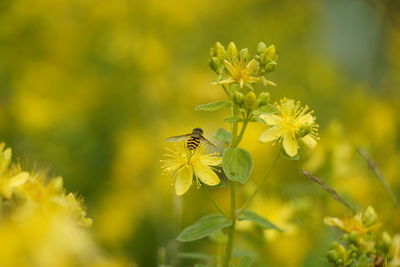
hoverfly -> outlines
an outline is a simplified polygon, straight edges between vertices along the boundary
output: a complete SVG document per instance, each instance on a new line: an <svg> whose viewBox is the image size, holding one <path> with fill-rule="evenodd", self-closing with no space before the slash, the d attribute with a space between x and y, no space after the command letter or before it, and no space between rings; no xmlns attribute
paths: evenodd
<svg viewBox="0 0 400 267"><path fill-rule="evenodd" d="M203 134L203 130L200 128L194 128L191 133L177 136L173 136L166 139L166 141L171 142L177 142L185 140L187 140L186 146L189 151L193 151L199 146L201 142L204 142L209 145L215 147L215 145L204 137Z"/></svg>

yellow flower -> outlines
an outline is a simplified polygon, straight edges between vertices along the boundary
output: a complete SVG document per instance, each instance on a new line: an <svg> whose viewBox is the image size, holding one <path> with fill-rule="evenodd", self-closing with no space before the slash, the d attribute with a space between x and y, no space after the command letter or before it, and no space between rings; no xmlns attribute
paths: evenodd
<svg viewBox="0 0 400 267"><path fill-rule="evenodd" d="M289 157L293 157L297 155L299 146L297 140L299 138L307 145L312 148L316 145L318 138L318 126L315 122L315 118L312 114L313 112L306 106L301 106L300 102L296 102L293 100L284 98L278 103L274 104L278 112L264 114L260 116L270 127L268 130L261 134L259 141L263 143L274 141L282 142L283 148Z"/></svg>
<svg viewBox="0 0 400 267"><path fill-rule="evenodd" d="M28 180L29 176L29 172L22 172L18 164L11 164L12 152L10 148L5 149L5 143L0 143L0 196L6 199L11 199L13 192L17 190Z"/></svg>
<svg viewBox="0 0 400 267"><path fill-rule="evenodd" d="M258 83L262 82L260 78L253 75L258 66L258 62L253 58L250 62L246 62L241 60L236 60L231 62L225 59L224 64L226 68L230 73L230 77L227 78L218 82L217 84L225 84L238 83L240 86L240 88L243 88L244 84Z"/></svg>
<svg viewBox="0 0 400 267"><path fill-rule="evenodd" d="M200 146L193 151L189 151L186 147L186 142L181 142L174 145L174 149L167 148L168 152L164 155L166 159L161 161L162 163L163 172L167 175L171 177L175 185L175 190L177 195L182 195L188 190L192 183L194 174L198 186L200 186L200 181L203 183L211 186L219 184L220 180L210 166L217 166L221 164L221 159L216 152L214 153L205 154L205 146L200 143Z"/></svg>
<svg viewBox="0 0 400 267"><path fill-rule="evenodd" d="M256 83L263 83L266 85L276 85L271 81L265 79L264 74L260 72L260 62L254 58L250 60L249 59L250 56L247 49L243 49L238 52L235 45L232 41L228 46L227 53L226 52L227 57L225 59L221 58L223 61L223 65L226 71L223 73L224 79L221 80L215 83L221 85L234 83L239 84L241 89L245 85L251 86L249 85Z"/></svg>
<svg viewBox="0 0 400 267"><path fill-rule="evenodd" d="M359 213L352 217L345 217L344 219L340 219L335 217L324 217L324 223L330 226L336 227L348 233L355 232L361 235L373 231L377 230L381 225L377 220L376 214L372 207L368 207L364 213Z"/></svg>

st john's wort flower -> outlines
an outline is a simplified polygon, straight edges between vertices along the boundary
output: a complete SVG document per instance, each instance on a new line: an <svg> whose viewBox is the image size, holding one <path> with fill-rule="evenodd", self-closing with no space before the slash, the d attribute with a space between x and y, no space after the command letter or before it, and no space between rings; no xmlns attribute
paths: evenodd
<svg viewBox="0 0 400 267"><path fill-rule="evenodd" d="M283 98L279 103L275 103L274 105L277 111L276 113L269 113L260 115L260 116L270 128L260 135L259 141L263 143L274 141L281 142L284 150L289 157L295 157L298 153L298 139L300 139L307 145L312 148L316 145L318 138L318 126L315 122L316 118L312 115L313 111L310 110L308 106L301 106L300 102L296 102L295 100Z"/></svg>
<svg viewBox="0 0 400 267"><path fill-rule="evenodd" d="M202 183L212 186L219 184L220 180L219 178L213 170L212 166L217 166L221 164L221 159L216 152L212 153L206 153L206 146L202 144L194 150L188 150L184 141L183 142L175 143L173 149L166 148L168 152L164 155L165 159L160 161L162 162L163 173L170 177L175 185L175 191L177 195L184 195L193 183L193 177L195 178L198 186Z"/></svg>

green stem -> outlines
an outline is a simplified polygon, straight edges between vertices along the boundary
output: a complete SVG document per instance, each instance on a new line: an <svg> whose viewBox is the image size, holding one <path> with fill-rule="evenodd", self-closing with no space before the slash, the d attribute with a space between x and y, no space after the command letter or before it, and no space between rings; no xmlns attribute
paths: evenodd
<svg viewBox="0 0 400 267"><path fill-rule="evenodd" d="M229 267L229 265L232 253L234 239L234 235L236 222L236 183L233 181L231 181L231 214L232 224L228 230L228 240L227 242L225 256L223 266L225 267Z"/></svg>
<svg viewBox="0 0 400 267"><path fill-rule="evenodd" d="M223 267L229 267L230 262L231 258L234 240L234 235L236 223L236 183L233 181L230 182L231 198L231 204L230 202L232 224L228 230L228 239L227 241L225 255L223 263ZM245 128L242 127L240 135L239 134L240 140L237 134L238 130L238 122L233 122L232 125L232 136L231 147L236 148L239 143L242 136L243 136ZM233 105L231 111L231 116L236 116L238 112L237 106Z"/></svg>
<svg viewBox="0 0 400 267"><path fill-rule="evenodd" d="M245 116L242 127L241 126L241 130L234 146L237 147L241 141L242 139L248 124L249 120L249 116L248 112Z"/></svg>
<svg viewBox="0 0 400 267"><path fill-rule="evenodd" d="M217 202L215 199L209 191L206 185L203 185L202 187L206 193L210 200L213 204L218 210L221 214L228 218L229 218L218 203Z"/></svg>
<svg viewBox="0 0 400 267"><path fill-rule="evenodd" d="M233 122L232 125L232 136L231 147L236 147L237 145L237 138L238 124L237 122ZM234 105L233 104L231 111L232 118L233 117L237 115L237 107Z"/></svg>
<svg viewBox="0 0 400 267"><path fill-rule="evenodd" d="M232 97L229 92L225 85L222 85L222 87L227 96L231 99Z"/></svg>
<svg viewBox="0 0 400 267"><path fill-rule="evenodd" d="M254 191L242 206L237 212L236 214L236 218L238 218L243 211L250 203L259 192L260 192L268 178L272 172L276 163L278 160L280 155L279 154L279 150L273 161L270 167L266 173L257 189Z"/></svg>

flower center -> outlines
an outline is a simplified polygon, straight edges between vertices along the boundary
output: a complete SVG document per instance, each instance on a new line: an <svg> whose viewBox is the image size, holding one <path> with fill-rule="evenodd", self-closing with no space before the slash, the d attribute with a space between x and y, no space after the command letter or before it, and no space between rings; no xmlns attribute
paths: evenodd
<svg viewBox="0 0 400 267"><path fill-rule="evenodd" d="M232 74L232 78L236 81L245 80L247 80L248 75L246 67L240 64L236 66Z"/></svg>
<svg viewBox="0 0 400 267"><path fill-rule="evenodd" d="M280 124L280 128L285 132L296 132L298 129L298 127L295 122L295 118L291 117L287 117L283 119Z"/></svg>

